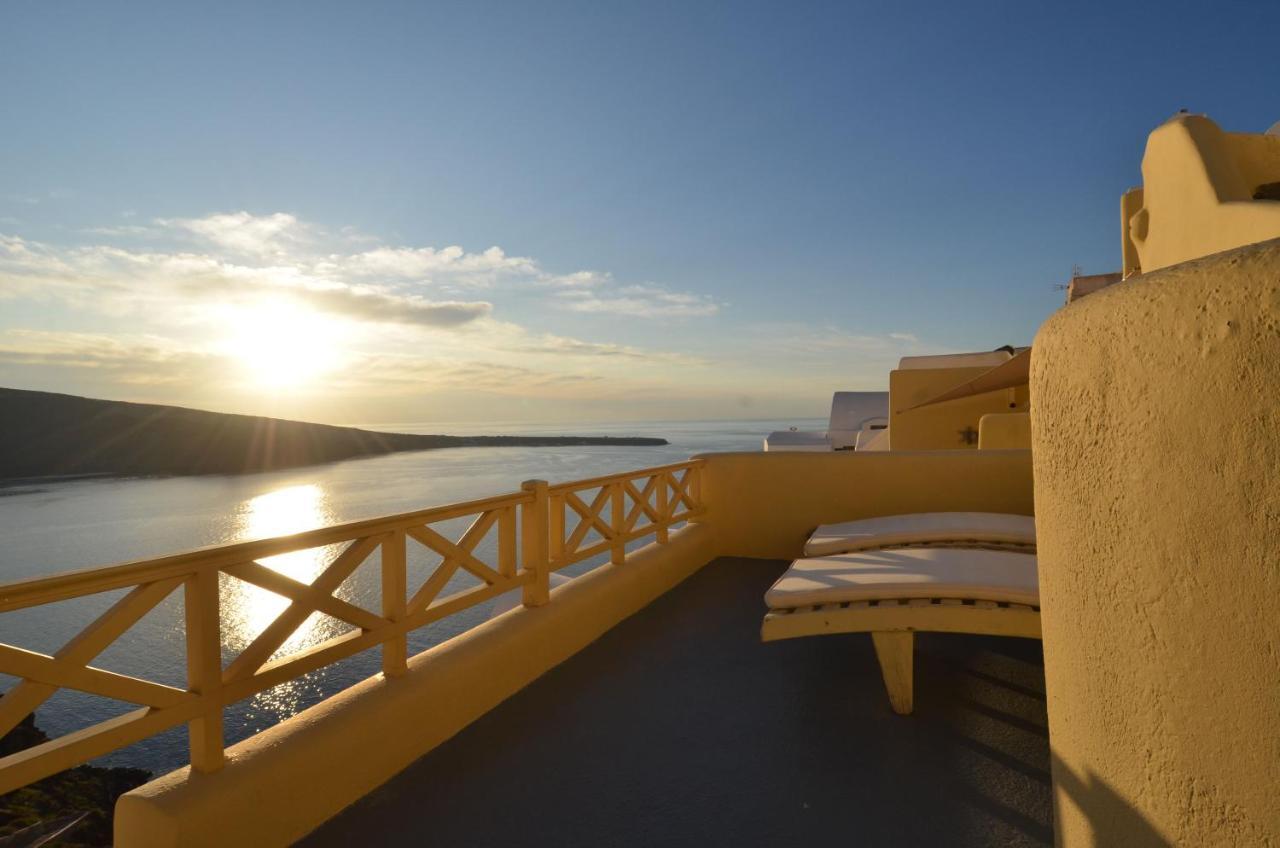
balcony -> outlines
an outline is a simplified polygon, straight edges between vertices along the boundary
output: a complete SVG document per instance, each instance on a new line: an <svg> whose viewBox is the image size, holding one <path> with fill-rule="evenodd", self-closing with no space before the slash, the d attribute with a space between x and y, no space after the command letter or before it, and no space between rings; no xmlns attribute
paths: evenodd
<svg viewBox="0 0 1280 848"><path fill-rule="evenodd" d="M911 718L890 713L869 638L853 634L759 644L760 597L787 562L720 557L313 832L301 845L318 847L376 843L505 846L529 844L531 829L553 836L556 845L774 845L797 844L1035 846L1052 844L1049 760L1040 645L1029 640L921 634L917 660L917 709Z"/></svg>
<svg viewBox="0 0 1280 848"><path fill-rule="evenodd" d="M446 844L512 844L534 821L566 843L777 842L791 835L856 837L865 843L1048 844L1052 838L1043 673L1038 642L956 636L922 636L917 663L917 713L909 718L891 713L867 637L852 634L761 644L762 595L817 524L881 514L944 510L1031 511L1031 476L1027 450L816 454L712 454L674 465L555 485L532 480L521 491L489 499L0 587L0 612L127 590L51 656L0 645L0 671L21 679L0 701L0 724L16 722L62 687L135 703L138 709L0 760L0 790L5 791L185 723L192 763L121 797L115 812L119 845L334 844L378 832L392 845L424 837ZM246 697L372 649L380 649L381 671L284 722L226 748L223 712ZM93 667L93 658L168 596L180 597L189 676L184 687ZM284 599L247 642L230 647L223 609L245 583ZM516 608L422 651L416 632L512 592L522 599ZM343 623L347 630L318 644L295 647L289 638L317 611ZM324 549L324 568L307 580L280 572L276 557ZM363 565L375 565L377 598L343 594L344 580ZM550 574L601 565L553 589Z"/></svg>

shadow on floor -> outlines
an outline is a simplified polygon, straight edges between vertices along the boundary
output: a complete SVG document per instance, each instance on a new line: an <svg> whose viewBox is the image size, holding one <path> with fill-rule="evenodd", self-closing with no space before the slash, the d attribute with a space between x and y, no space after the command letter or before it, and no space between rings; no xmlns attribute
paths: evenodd
<svg viewBox="0 0 1280 848"><path fill-rule="evenodd" d="M851 634L760 643L763 594L786 562L720 558L303 839L302 846L392 845L493 846L713 845L778 846L830 839L857 846L944 845L1052 845L1052 818L1042 659L1038 641L924 634L917 639L915 715L901 718L890 711L868 636Z"/></svg>

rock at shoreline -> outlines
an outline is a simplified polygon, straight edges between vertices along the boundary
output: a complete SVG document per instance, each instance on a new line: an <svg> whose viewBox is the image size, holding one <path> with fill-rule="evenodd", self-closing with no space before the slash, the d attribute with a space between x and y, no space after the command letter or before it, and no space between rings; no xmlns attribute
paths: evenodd
<svg viewBox="0 0 1280 848"><path fill-rule="evenodd" d="M130 768L106 768L82 765L49 777L0 797L0 838L35 824L86 813L86 817L55 843L60 846L110 846L112 842L113 811L116 800L120 795L150 780L152 775L146 770ZM0 740L0 756L5 756L47 741L48 736L35 725L33 716L28 716Z"/></svg>

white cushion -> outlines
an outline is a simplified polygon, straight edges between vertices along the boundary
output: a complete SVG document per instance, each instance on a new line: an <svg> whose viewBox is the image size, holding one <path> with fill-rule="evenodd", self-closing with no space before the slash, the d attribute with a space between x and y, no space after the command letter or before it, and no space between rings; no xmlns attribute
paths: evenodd
<svg viewBox="0 0 1280 848"><path fill-rule="evenodd" d="M876 550L797 560L766 593L765 600L770 608L779 609L855 601L922 598L966 599L1038 605L1038 586L1035 554L981 549L942 548L900 548L889 550Z"/></svg>
<svg viewBox="0 0 1280 848"><path fill-rule="evenodd" d="M974 512L938 512L886 516L819 526L803 547L805 556L816 556L870 549L892 545L933 542L966 542L1035 545L1034 517L1014 514Z"/></svg>

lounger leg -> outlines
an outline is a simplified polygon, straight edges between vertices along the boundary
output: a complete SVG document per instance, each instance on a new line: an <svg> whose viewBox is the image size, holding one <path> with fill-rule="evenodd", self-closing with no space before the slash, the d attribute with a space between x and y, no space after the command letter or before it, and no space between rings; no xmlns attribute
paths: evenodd
<svg viewBox="0 0 1280 848"><path fill-rule="evenodd" d="M871 635L892 708L896 714L909 715L913 710L913 671L914 631L893 631L891 632L872 632Z"/></svg>

